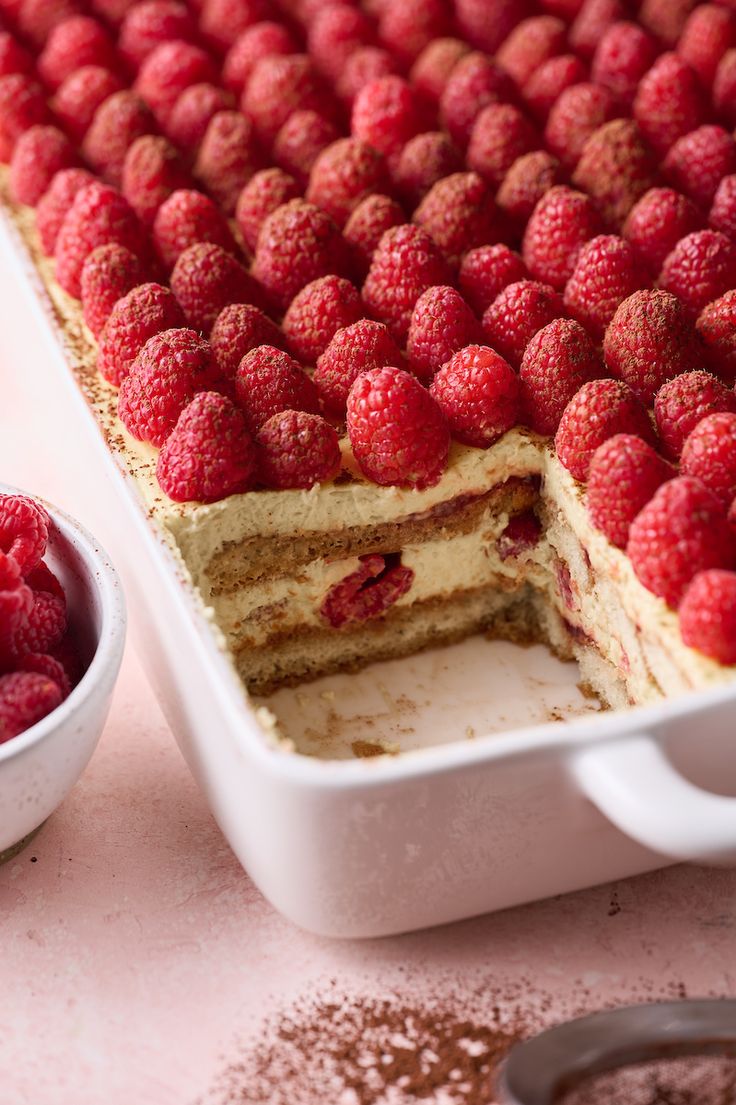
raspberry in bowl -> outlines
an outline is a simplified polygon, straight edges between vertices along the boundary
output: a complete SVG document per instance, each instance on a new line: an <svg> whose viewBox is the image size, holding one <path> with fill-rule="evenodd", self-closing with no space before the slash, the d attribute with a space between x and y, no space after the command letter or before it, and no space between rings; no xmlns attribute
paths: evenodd
<svg viewBox="0 0 736 1105"><path fill-rule="evenodd" d="M0 863L14 856L60 804L84 770L101 735L122 658L126 627L125 604L120 579L96 540L67 515L12 488L0 485L0 786Z"/></svg>

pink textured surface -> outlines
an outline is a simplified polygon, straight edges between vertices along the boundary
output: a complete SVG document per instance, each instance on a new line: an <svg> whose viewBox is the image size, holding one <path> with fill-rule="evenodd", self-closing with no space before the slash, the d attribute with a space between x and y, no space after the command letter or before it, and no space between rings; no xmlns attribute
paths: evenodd
<svg viewBox="0 0 736 1105"><path fill-rule="evenodd" d="M4 951L0 1021L1 1105L188 1105L215 1100L209 1092L224 1067L261 1033L268 1016L312 992L378 993L408 987L433 997L451 987L539 1011L547 1023L581 1010L664 995L733 993L736 873L682 867L422 934L365 943L329 942L297 932L262 899L232 855L185 766L130 646L105 734L85 776L27 850L0 870L0 937ZM53 479L54 449L74 450L74 438L54 423L53 395L34 393L24 379L24 335L15 325L18 289L8 285L0 304L0 367L5 415L0 436L0 478L53 497L73 514L80 495L72 482L60 493ZM66 466L84 480L82 456Z"/></svg>

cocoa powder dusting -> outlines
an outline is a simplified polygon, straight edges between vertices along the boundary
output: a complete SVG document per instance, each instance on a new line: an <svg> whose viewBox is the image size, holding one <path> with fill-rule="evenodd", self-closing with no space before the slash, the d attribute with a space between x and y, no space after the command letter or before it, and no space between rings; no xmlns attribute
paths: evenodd
<svg viewBox="0 0 736 1105"><path fill-rule="evenodd" d="M293 1010L273 1021L240 1060L229 1065L210 1095L198 1105L387 1105L429 1101L436 1105L492 1105L496 1071L505 1054L522 1032L494 1009L487 1023L473 1018L451 999L430 999L422 1003L394 998L338 997L301 1001Z"/></svg>

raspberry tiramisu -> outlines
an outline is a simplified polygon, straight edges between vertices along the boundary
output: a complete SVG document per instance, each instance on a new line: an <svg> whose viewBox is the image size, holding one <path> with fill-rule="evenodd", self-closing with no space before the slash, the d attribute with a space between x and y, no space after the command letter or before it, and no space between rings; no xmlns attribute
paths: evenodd
<svg viewBox="0 0 736 1105"><path fill-rule="evenodd" d="M584 679L612 707L643 702L736 676L736 278L736 15L726 6L646 0L635 22L622 7L593 0L437 0L394 4L291 0L93 0L83 15L74 1L0 0L0 154L5 205L31 252L70 340L70 360L110 442L220 630L246 685L256 693L485 631L517 641L544 640L562 657L578 659Z"/></svg>

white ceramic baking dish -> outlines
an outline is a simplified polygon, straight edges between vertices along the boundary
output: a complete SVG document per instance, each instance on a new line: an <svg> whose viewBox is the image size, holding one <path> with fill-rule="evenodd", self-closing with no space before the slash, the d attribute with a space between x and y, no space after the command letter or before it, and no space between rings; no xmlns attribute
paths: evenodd
<svg viewBox="0 0 736 1105"><path fill-rule="evenodd" d="M87 493L87 520L104 539L122 568L140 650L182 750L232 848L263 893L280 911L304 928L332 936L370 937L438 924L649 870L680 858L721 861L736 855L736 799L722 795L736 794L735 687L651 707L529 728L442 745L435 730L427 735L433 746L396 757L325 762L270 745L194 594L181 579L172 554L145 517L131 481L117 467L67 366L63 345L39 282L10 223L0 226L1 281L0 327L23 327L27 356L23 371L32 374L45 403L62 413L67 433L77 435L86 460L82 484ZM80 476L80 463L60 449L45 475L50 487Z"/></svg>

